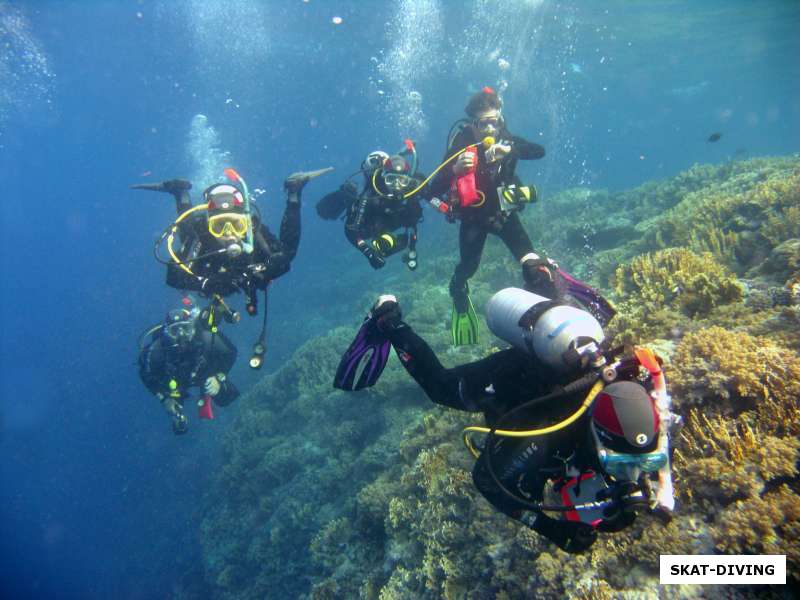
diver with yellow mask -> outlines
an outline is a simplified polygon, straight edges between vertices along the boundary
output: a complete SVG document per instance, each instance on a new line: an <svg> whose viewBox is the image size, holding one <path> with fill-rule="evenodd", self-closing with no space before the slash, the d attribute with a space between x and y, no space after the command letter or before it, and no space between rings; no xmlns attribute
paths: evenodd
<svg viewBox="0 0 800 600"><path fill-rule="evenodd" d="M247 299L247 312L252 316L258 314L258 291L264 291L264 321L260 337L254 346L250 366L257 369L262 365L265 349L267 289L271 282L288 272L298 249L301 231L301 191L310 180L330 171L331 167L315 171L293 173L284 182L287 199L278 236L274 235L262 220L260 212L250 196L245 180L233 169L224 170L229 182L211 185L203 193L203 203L193 207L189 196L190 182L178 179L152 184L136 184L131 188L169 193L175 198L178 217L164 232L155 247L155 258L167 266L167 284L179 290L198 292L208 297L215 295L223 297L242 291ZM169 259L160 258L159 250L165 241L170 255Z"/></svg>
<svg viewBox="0 0 800 600"><path fill-rule="evenodd" d="M353 174L339 189L324 196L317 204L317 212L324 219L331 220L340 219L345 212L345 235L350 243L364 255L374 270L385 266L387 257L403 252L402 260L410 270L416 270L418 263L416 247L418 232L417 227L422 218L422 210L419 202L420 184L425 178L417 172L417 150L412 141L406 140L403 148L391 156L385 152L378 150L369 153L362 163L360 170ZM353 178L359 174L363 175L363 186L360 192Z"/></svg>

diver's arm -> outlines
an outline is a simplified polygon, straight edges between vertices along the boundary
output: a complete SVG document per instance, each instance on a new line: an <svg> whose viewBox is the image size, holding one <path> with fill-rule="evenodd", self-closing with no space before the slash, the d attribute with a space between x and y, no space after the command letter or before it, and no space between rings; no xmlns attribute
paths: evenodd
<svg viewBox="0 0 800 600"><path fill-rule="evenodd" d="M530 142L519 136L512 136L512 148L511 155L522 160L534 160L543 158L545 155L545 151L544 147L538 144Z"/></svg>
<svg viewBox="0 0 800 600"><path fill-rule="evenodd" d="M227 373L232 369L237 357L237 349L226 335L220 332L214 333L205 330L203 334L205 347L204 351L209 367L213 372L212 374L220 372Z"/></svg>
<svg viewBox="0 0 800 600"><path fill-rule="evenodd" d="M161 401L171 393L168 384L169 378L164 368L163 352L158 341L156 341L151 344L142 350L139 356L139 372L140 378L147 389Z"/></svg>
<svg viewBox="0 0 800 600"><path fill-rule="evenodd" d="M457 159L453 159L448 164L441 168L429 184L428 188L427 197L440 197L449 192L454 175L453 166ZM445 161L458 151L463 149L475 142L470 137L465 130L456 135L441 162Z"/></svg>
<svg viewBox="0 0 800 600"><path fill-rule="evenodd" d="M480 360L450 369L444 368L429 345L406 323L400 321L387 332L390 340L407 372L414 378L433 402L456 409L473 412L488 410L495 399L486 397L485 389L492 385L492 378L497 366L504 361L504 352L498 352Z"/></svg>

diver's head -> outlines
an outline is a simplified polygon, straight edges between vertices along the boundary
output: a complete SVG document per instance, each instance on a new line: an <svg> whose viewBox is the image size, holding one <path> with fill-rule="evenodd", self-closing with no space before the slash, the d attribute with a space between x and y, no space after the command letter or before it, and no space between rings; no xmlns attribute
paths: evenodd
<svg viewBox="0 0 800 600"><path fill-rule="evenodd" d="M585 368L599 357L599 347L604 339L602 328L596 318L588 312L575 307L559 303L519 288L506 288L498 292L489 300L486 310L487 325L493 334L532 356L537 360L558 373L564 373Z"/></svg>
<svg viewBox="0 0 800 600"><path fill-rule="evenodd" d="M668 464L668 457L659 434L660 421L654 400L643 386L638 383L630 381L620 381L609 384L599 393L594 401L590 424L591 435L601 468L609 475L618 481L637 481L642 472L654 472Z"/></svg>
<svg viewBox="0 0 800 600"><path fill-rule="evenodd" d="M381 150L376 150L369 153L361 164L361 169L367 176L371 176L375 170L381 168L386 160L389 159L389 155L385 152Z"/></svg>
<svg viewBox="0 0 800 600"><path fill-rule="evenodd" d="M480 137L491 136L495 136L504 125L502 117L502 101L494 90L487 86L472 96L465 107L465 111L470 120L473 127Z"/></svg>
<svg viewBox="0 0 800 600"><path fill-rule="evenodd" d="M244 197L241 191L233 185L227 184L215 184L205 190L204 198L207 203L208 225L208 232L224 245L240 242L246 236L249 223L249 217L245 211Z"/></svg>
<svg viewBox="0 0 800 600"><path fill-rule="evenodd" d="M197 311L184 308L182 309L174 309L169 311L162 326L162 334L169 347L184 348L191 342L195 335L196 331L196 325Z"/></svg>
<svg viewBox="0 0 800 600"><path fill-rule="evenodd" d="M417 167L417 159L416 148L411 140L405 140L404 147L392 156L386 158L383 162L380 174L383 182L387 190L391 193L396 194L400 194L410 189L414 182L414 177Z"/></svg>

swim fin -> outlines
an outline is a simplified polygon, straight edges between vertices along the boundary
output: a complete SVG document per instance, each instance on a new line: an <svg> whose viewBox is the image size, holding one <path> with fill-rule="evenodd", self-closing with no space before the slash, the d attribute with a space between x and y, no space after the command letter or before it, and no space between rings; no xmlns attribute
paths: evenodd
<svg viewBox="0 0 800 600"><path fill-rule="evenodd" d="M606 326L616 314L616 309L595 289L559 268L557 271L565 285L567 293L584 306L588 312L595 316L602 327Z"/></svg>
<svg viewBox="0 0 800 600"><path fill-rule="evenodd" d="M347 351L343 355L337 370L333 384L334 387L345 391L356 391L374 385L378 380L387 363L391 345L385 334L379 330L375 319L370 315L364 322Z"/></svg>
<svg viewBox="0 0 800 600"><path fill-rule="evenodd" d="M334 170L334 167L327 167L322 169L305 172L297 172L288 176L284 183L284 188L291 192L295 192L299 191L311 180Z"/></svg>
<svg viewBox="0 0 800 600"><path fill-rule="evenodd" d="M154 183L148 183L134 184L129 187L132 189L136 189L152 191L169 193L174 195L192 189L192 184L187 180L177 179Z"/></svg>
<svg viewBox="0 0 800 600"><path fill-rule="evenodd" d="M468 295L466 298L467 305L464 311L460 313L455 301L453 306L451 328L452 338L454 346L460 346L474 344L478 342L479 321L473 305Z"/></svg>

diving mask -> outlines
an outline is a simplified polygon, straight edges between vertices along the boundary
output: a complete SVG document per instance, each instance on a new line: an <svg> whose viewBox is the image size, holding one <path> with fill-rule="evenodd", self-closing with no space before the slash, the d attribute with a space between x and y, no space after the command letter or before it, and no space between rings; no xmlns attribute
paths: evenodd
<svg viewBox="0 0 800 600"><path fill-rule="evenodd" d="M183 309L170 310L162 330L164 334L170 342L177 345L187 343L192 340L195 334L195 320L196 316L195 312Z"/></svg>
<svg viewBox="0 0 800 600"><path fill-rule="evenodd" d="M501 127L502 121L501 111L488 112L481 116L474 119L473 124L480 133L484 135L489 135L497 133Z"/></svg>
<svg viewBox="0 0 800 600"><path fill-rule="evenodd" d="M239 213L222 213L208 217L208 227L209 233L216 238L229 237L236 237L243 238L246 234L248 226L248 219L247 215Z"/></svg>
<svg viewBox="0 0 800 600"><path fill-rule="evenodd" d="M413 176L417 169L417 155L415 147L411 140L405 140L403 148L392 156L385 159L383 163L383 169L381 174L386 187L393 192L400 192L408 188L413 182Z"/></svg>
<svg viewBox="0 0 800 600"><path fill-rule="evenodd" d="M640 472L656 472L668 464L668 456L661 443L655 451L641 454L633 454L616 452L603 445L593 425L591 429L598 453L598 458L601 466L604 471L618 480L633 481L637 480Z"/></svg>

